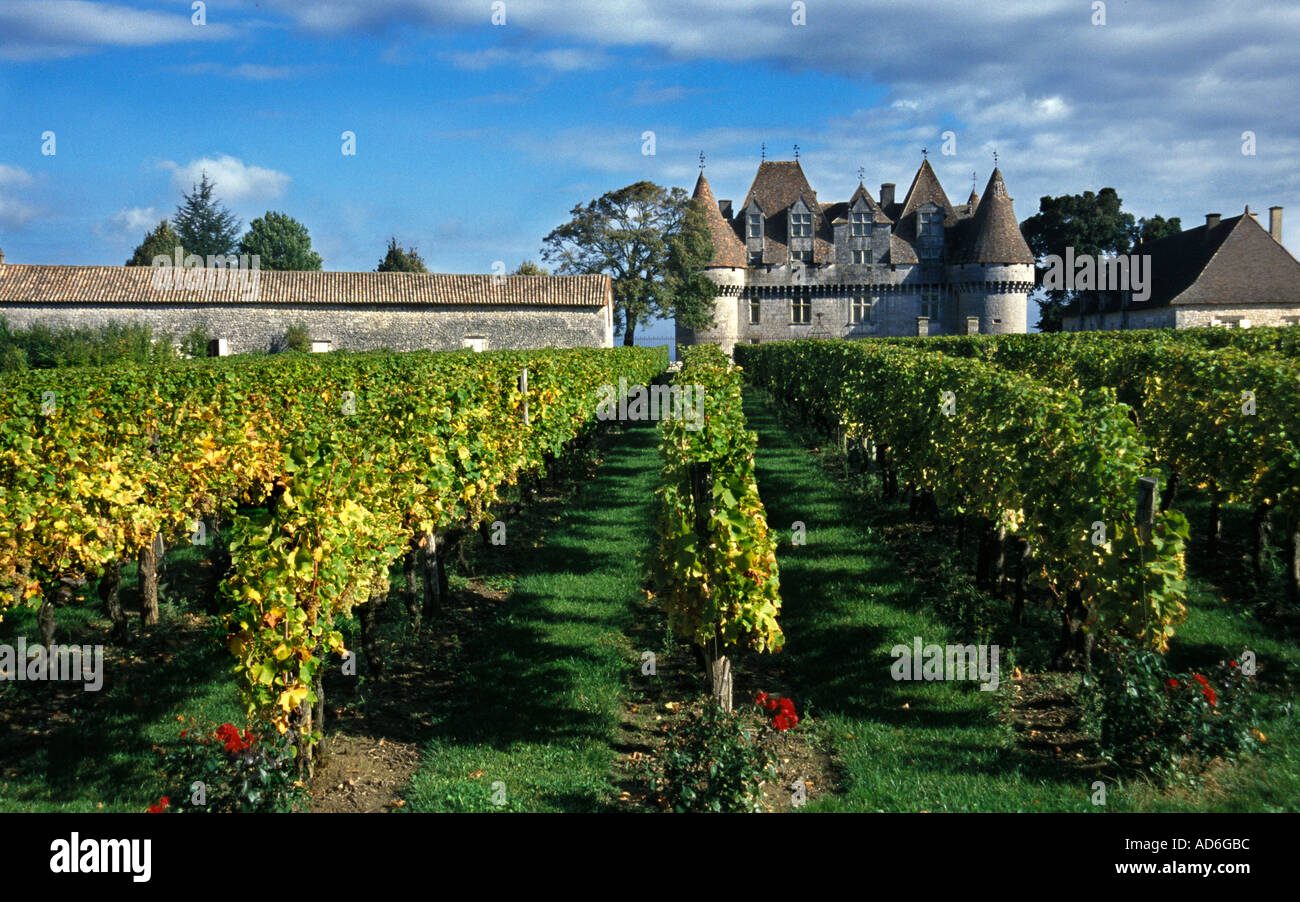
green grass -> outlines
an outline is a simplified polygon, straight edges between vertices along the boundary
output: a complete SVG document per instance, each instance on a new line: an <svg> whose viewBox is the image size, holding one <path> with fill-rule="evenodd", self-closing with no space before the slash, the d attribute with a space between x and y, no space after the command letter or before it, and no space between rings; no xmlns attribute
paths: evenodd
<svg viewBox="0 0 1300 902"><path fill-rule="evenodd" d="M507 547L510 567L520 574L498 611L495 624L465 639L468 666L455 697L444 710L431 712L432 727L420 767L404 794L410 811L598 811L612 808L615 741L626 687L640 660L628 637L641 584L640 558L652 539L653 495L659 468L654 428L634 427L608 435L604 464L563 510L561 519L538 547Z"/></svg>
<svg viewBox="0 0 1300 902"><path fill-rule="evenodd" d="M746 414L759 436L756 473L770 524L787 536L778 553L783 594L782 626L787 638L785 670L800 701L818 711L817 731L837 757L841 791L806 808L823 811L1096 811L1089 798L1092 776L1019 751L1012 730L996 719L999 692L981 692L971 683L893 681L889 648L921 636L926 643L968 642L934 613L939 599L925 598L919 584L904 574L880 527L898 514L838 482L777 419L771 404L749 391ZM1142 782L1108 786L1107 810L1266 810L1298 804L1295 721L1279 710L1264 730L1274 729L1263 755L1225 773L1217 783L1223 789L1195 799L1160 793ZM1250 616L1229 609L1196 584L1191 614L1170 651L1174 661L1208 660L1237 654L1244 644L1256 649L1262 665L1273 673L1294 672L1300 660L1295 643L1272 639ZM807 544L791 546L788 531L795 520L807 525Z"/></svg>

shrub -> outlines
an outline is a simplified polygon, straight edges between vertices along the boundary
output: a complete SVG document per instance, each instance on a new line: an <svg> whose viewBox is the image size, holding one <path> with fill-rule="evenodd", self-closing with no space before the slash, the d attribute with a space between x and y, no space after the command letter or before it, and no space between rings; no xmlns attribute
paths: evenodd
<svg viewBox="0 0 1300 902"><path fill-rule="evenodd" d="M287 739L272 728L246 729L242 732L228 722L208 732L192 729L181 730L181 742L164 753L164 767L170 790L151 808L150 812L284 812L293 810L306 799L305 789L298 779L293 748ZM203 784L203 805L194 799L197 781Z"/></svg>
<svg viewBox="0 0 1300 902"><path fill-rule="evenodd" d="M1230 760L1255 748L1262 734L1257 730L1258 706L1254 678L1242 674L1236 660L1221 662L1212 673L1174 674L1160 654L1121 642L1102 657L1102 666L1084 680L1084 721L1097 738L1102 756L1123 767L1146 767L1161 782L1196 782L1196 776L1214 757Z"/></svg>
<svg viewBox="0 0 1300 902"><path fill-rule="evenodd" d="M773 742L777 731L791 728L799 720L789 699L767 699L762 695L762 701L751 708L728 713L710 697L670 730L666 748L661 757L661 772L657 775L660 792L676 812L761 812L761 787L765 777L775 779L777 754ZM764 714L774 714L770 726L763 723ZM765 701L772 701L772 712L765 711Z"/></svg>
<svg viewBox="0 0 1300 902"><path fill-rule="evenodd" d="M296 323L287 328L284 338L284 347L292 351L307 352L311 351L311 344L309 331L306 325L301 323Z"/></svg>

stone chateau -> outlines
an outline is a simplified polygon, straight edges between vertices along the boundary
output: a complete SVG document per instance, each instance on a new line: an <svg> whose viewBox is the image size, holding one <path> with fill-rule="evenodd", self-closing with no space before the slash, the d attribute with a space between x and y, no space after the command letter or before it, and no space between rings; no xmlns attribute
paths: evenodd
<svg viewBox="0 0 1300 902"><path fill-rule="evenodd" d="M820 203L798 161L763 161L742 203L716 199L702 171L693 193L704 205L716 253L706 272L718 286L713 329L696 332L678 326L677 344L715 342L730 354L735 345L797 338L1027 332L1027 298L1034 285L1034 258L1019 229L1002 173L995 167L982 197L973 191L964 204L952 205L927 159L923 161L902 201L896 200L894 183L882 184L878 202L861 182L848 202Z"/></svg>
<svg viewBox="0 0 1300 902"><path fill-rule="evenodd" d="M40 265L7 263L0 251L0 314L16 329L42 322L51 326L99 327L111 322L145 324L180 338L198 326L208 333L212 355L275 349L291 325L305 325L314 351L341 349L447 350L471 347L477 350L613 346L613 284L607 275L551 276L510 276L400 273L259 271L254 292L232 280L191 286L182 280L160 287L153 267Z"/></svg>

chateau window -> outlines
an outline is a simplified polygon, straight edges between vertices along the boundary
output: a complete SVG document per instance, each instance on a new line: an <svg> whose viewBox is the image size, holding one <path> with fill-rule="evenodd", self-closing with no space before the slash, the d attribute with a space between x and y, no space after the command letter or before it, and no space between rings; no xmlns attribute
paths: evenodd
<svg viewBox="0 0 1300 902"><path fill-rule="evenodd" d="M917 211L918 256L924 260L933 260L942 257L942 211L931 212Z"/></svg>
<svg viewBox="0 0 1300 902"><path fill-rule="evenodd" d="M809 296L792 298L792 318L791 322L794 324L809 324L811 321L811 304Z"/></svg>
<svg viewBox="0 0 1300 902"><path fill-rule="evenodd" d="M761 303L759 299L751 299L749 306L749 324L759 324L761 313Z"/></svg>
<svg viewBox="0 0 1300 902"><path fill-rule="evenodd" d="M811 237L811 224L812 220L811 213L790 213L790 236L796 238L805 237Z"/></svg>
<svg viewBox="0 0 1300 902"><path fill-rule="evenodd" d="M852 237L864 237L870 235L871 221L871 217L869 213L864 212L862 213L851 213Z"/></svg>
<svg viewBox="0 0 1300 902"><path fill-rule="evenodd" d="M937 323L940 318L941 289L937 286L926 286L921 289L921 315L929 318L932 323Z"/></svg>
<svg viewBox="0 0 1300 902"><path fill-rule="evenodd" d="M863 296L857 295L852 298L851 305L851 314L850 323L854 325L860 324L868 320L873 312L872 308L873 306L870 300Z"/></svg>
<svg viewBox="0 0 1300 902"><path fill-rule="evenodd" d="M762 238L762 215L758 213L751 213L748 217L748 234L749 238Z"/></svg>
<svg viewBox="0 0 1300 902"><path fill-rule="evenodd" d="M763 264L763 252L760 250L749 252L749 266L758 266Z"/></svg>
<svg viewBox="0 0 1300 902"><path fill-rule="evenodd" d="M812 250L792 250L790 255L793 262L798 262L806 264L813 263Z"/></svg>
<svg viewBox="0 0 1300 902"><path fill-rule="evenodd" d="M332 351L332 341L328 340L312 340L311 345L311 349L313 353L320 353Z"/></svg>
<svg viewBox="0 0 1300 902"><path fill-rule="evenodd" d="M869 252L865 250L852 250L852 263L856 265L862 265L869 264L870 261Z"/></svg>

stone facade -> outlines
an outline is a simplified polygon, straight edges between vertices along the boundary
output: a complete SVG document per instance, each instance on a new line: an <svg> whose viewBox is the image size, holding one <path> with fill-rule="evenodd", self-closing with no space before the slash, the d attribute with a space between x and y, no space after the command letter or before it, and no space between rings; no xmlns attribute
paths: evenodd
<svg viewBox="0 0 1300 902"><path fill-rule="evenodd" d="M286 331L296 323L306 327L315 350L421 349L450 350L470 346L480 350L555 347L613 347L612 284L607 276L561 276L505 277L394 273L260 273L256 298L232 289L159 290L151 280L151 268L30 266L0 263L0 314L17 329L41 322L51 326L100 327L112 322L148 324L154 331L180 337L199 327L227 353L266 351L282 346Z"/></svg>
<svg viewBox="0 0 1300 902"><path fill-rule="evenodd" d="M883 184L879 204L861 184L849 202L820 204L797 162L763 162L745 201L734 211L730 201L717 201L702 173L693 196L704 205L716 254L706 273L718 285L713 328L697 332L678 326L678 345L714 342L730 353L736 344L807 338L890 336L978 332L995 334L1027 331L1027 299L1034 282L1033 258L1019 231L1001 173L995 169L982 200L973 192L965 205L952 206L927 161L923 163L902 203L894 203L894 184Z"/></svg>

